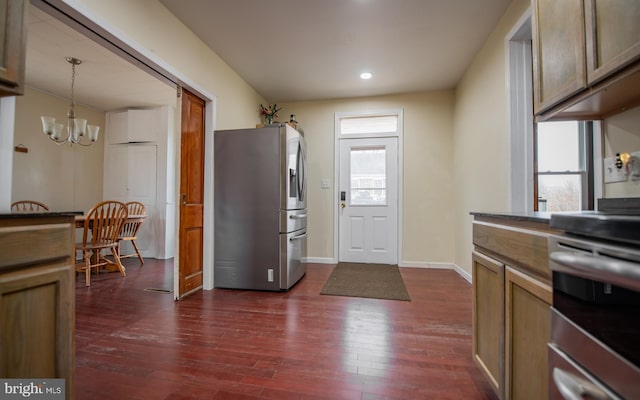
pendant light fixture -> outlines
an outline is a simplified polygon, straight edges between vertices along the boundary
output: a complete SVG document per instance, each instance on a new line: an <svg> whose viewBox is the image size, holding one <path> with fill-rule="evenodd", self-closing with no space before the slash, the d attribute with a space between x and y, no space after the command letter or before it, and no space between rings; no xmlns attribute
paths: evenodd
<svg viewBox="0 0 640 400"><path fill-rule="evenodd" d="M72 69L71 84L71 102L70 107L67 113L67 121L66 132L64 132L64 124L56 122L55 117L45 116L41 117L44 135L45 134L58 145L62 145L66 143L72 144L78 144L84 146L89 146L97 141L100 127L96 125L87 125L87 119L76 118L74 93L76 72L76 66L81 64L82 60L72 57L66 57L66 61L71 64Z"/></svg>

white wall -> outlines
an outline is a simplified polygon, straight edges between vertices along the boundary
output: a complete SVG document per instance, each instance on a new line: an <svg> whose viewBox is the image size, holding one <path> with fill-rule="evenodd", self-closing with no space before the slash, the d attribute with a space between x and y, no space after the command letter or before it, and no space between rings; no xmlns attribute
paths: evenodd
<svg viewBox="0 0 640 400"><path fill-rule="evenodd" d="M630 152L628 153L640 152L640 106L614 116L604 121L604 147L603 149L605 157L615 157L617 153ZM624 182L610 183L604 184L604 197L611 198L640 197L640 180L633 180L630 178Z"/></svg>
<svg viewBox="0 0 640 400"><path fill-rule="evenodd" d="M403 247L400 260L411 265L433 263L450 263L453 259L453 195L452 176L453 91L421 93L353 99L288 103L277 104L284 108L279 113L282 121L287 121L290 114L295 114L304 132L307 143L309 179L308 208L308 257L333 259L334 208L337 201L334 197L334 115L338 112L348 112L402 109L404 114L403 217ZM320 189L320 179L328 179L331 183L331 189Z"/></svg>
<svg viewBox="0 0 640 400"><path fill-rule="evenodd" d="M105 120L103 112L77 105L76 116L88 119L89 124L99 125L101 129L98 142L88 147L55 144L43 134L40 115L55 116L58 121L65 123L69 100L49 95L27 87L23 96L16 96L14 145L23 145L28 149L28 153L13 152L12 201L29 199L46 203L51 211L81 211L85 212L102 199L103 149Z"/></svg>
<svg viewBox="0 0 640 400"><path fill-rule="evenodd" d="M513 0L507 11L470 65L456 91L454 120L453 157L453 170L455 194L453 203L455 219L454 229L455 235L455 263L466 271L471 273L472 231L472 217L469 212L503 212L510 211L510 141L507 75L507 59L505 38L530 5L529 0Z"/></svg>

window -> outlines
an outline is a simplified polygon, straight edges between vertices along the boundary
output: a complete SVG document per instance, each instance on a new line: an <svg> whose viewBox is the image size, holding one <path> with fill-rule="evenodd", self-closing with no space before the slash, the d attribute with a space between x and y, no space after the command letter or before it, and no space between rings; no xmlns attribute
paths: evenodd
<svg viewBox="0 0 640 400"><path fill-rule="evenodd" d="M350 155L350 205L386 205L387 192L386 187L386 148L381 148L370 147L368 148L352 148Z"/></svg>
<svg viewBox="0 0 640 400"><path fill-rule="evenodd" d="M533 203L536 211L575 211L587 209L593 209L593 199L592 136L591 122L561 121L559 122L545 122L536 124L534 163L534 195L537 200Z"/></svg>
<svg viewBox="0 0 640 400"><path fill-rule="evenodd" d="M394 114L392 115L369 115L341 117L339 119L339 133L346 136L363 135L367 137L392 134L396 136L399 129L399 114Z"/></svg>

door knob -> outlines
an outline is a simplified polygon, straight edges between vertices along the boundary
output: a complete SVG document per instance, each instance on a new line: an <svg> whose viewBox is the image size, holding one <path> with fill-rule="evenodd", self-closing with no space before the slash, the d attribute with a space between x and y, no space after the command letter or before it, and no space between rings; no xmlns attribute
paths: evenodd
<svg viewBox="0 0 640 400"><path fill-rule="evenodd" d="M186 193L182 193L182 204L184 207L187 203L186 198Z"/></svg>
<svg viewBox="0 0 640 400"><path fill-rule="evenodd" d="M345 202L341 202L341 206L340 204L341 208L343 208L343 210L346 206Z"/></svg>

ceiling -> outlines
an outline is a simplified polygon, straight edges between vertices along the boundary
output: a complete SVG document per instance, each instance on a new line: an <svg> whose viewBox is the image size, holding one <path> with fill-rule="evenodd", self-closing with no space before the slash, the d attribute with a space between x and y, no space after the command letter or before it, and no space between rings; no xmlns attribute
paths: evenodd
<svg viewBox="0 0 640 400"><path fill-rule="evenodd" d="M159 0L269 102L298 101L369 96L409 92L452 89L457 85L472 59L509 5L509 0L241 0ZM175 104L175 89L145 72L33 6L30 6L28 30L26 80L27 85L64 97L70 97L71 67L64 59L68 56L80 58L84 62L77 67L76 88L76 102L102 110ZM359 79L359 73L372 72L373 78L366 81Z"/></svg>
<svg viewBox="0 0 640 400"><path fill-rule="evenodd" d="M82 60L82 64L76 67L75 98L77 103L105 111L134 107L147 107L176 104L176 90L134 65L120 57L32 5L29 6L25 79L27 86L61 97L70 98L72 66L66 61L66 57L75 57Z"/></svg>

